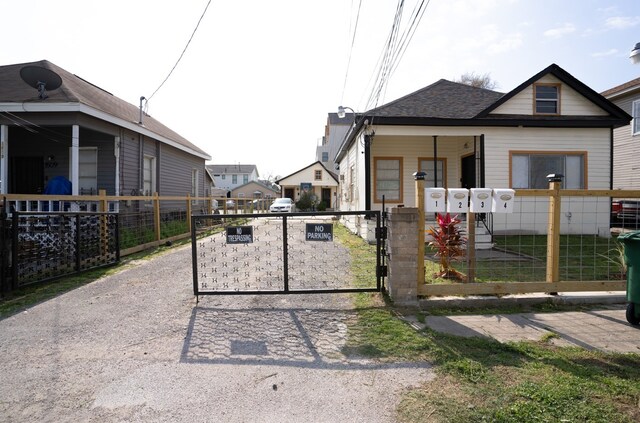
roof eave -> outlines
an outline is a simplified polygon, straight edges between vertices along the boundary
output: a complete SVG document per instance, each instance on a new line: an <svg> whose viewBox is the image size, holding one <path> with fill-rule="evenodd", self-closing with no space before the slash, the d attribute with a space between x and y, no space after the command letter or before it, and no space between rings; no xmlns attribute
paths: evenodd
<svg viewBox="0 0 640 423"><path fill-rule="evenodd" d="M206 153L202 153L191 149L177 142L156 133L135 122L131 122L114 116L81 103L6 103L0 103L0 110L12 112L79 112L119 126L158 140L166 144L183 151L206 160L211 160L211 156ZM28 111L24 108L28 104Z"/></svg>

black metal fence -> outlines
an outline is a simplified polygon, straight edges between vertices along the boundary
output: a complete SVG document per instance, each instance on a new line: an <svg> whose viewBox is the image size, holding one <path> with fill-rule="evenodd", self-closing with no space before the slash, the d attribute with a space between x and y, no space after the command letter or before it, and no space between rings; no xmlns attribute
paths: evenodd
<svg viewBox="0 0 640 423"><path fill-rule="evenodd" d="M377 211L365 212L335 212L214 215L192 216L193 295L266 294L275 294L380 291L385 271L382 261L382 246L381 213ZM355 284L351 267L352 261L349 250L335 235L336 225L341 225L345 228L368 227L371 232L369 239L376 243L376 280L365 286ZM197 232L203 228L216 226L220 229L215 233L197 237Z"/></svg>
<svg viewBox="0 0 640 423"><path fill-rule="evenodd" d="M0 272L0 282L3 293L30 284L46 281L93 268L112 264L119 261L120 256L118 233L118 215L113 213L57 212L21 212L13 211L10 217L3 213L0 217L0 249L2 268Z"/></svg>

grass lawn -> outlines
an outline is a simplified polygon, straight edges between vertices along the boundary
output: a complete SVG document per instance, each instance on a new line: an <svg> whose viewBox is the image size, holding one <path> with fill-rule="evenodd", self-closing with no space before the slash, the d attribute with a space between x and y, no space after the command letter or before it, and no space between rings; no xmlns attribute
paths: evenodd
<svg viewBox="0 0 640 423"><path fill-rule="evenodd" d="M553 335L536 342L523 342L503 344L488 339L455 337L426 330L418 332L395 316L393 307L378 294L357 294L355 301L359 316L358 323L349 328L350 338L344 352L387 360L428 361L434 363L437 375L434 381L405 393L397 411L399 421L406 422L565 422L640 422L640 355L609 354L576 348L556 347L551 342ZM340 231L339 236L342 243L350 248L354 263L353 272L361 284L369 284L375 276L375 247L354 236Z"/></svg>
<svg viewBox="0 0 640 423"><path fill-rule="evenodd" d="M545 280L547 239L547 235L511 235L494 237L496 251L491 252L489 257L482 257L479 252L476 264L476 282L502 282L506 281L523 282L537 282ZM613 238L606 238L593 235L562 235L560 239L560 279L564 281L587 281L624 280L622 261L618 242ZM431 260L426 260L426 283L451 283L455 281L431 277L438 269L437 263ZM462 273L467 273L467 264L463 261L454 263L454 267ZM430 254L430 246L425 251ZM497 250L507 253L502 255Z"/></svg>

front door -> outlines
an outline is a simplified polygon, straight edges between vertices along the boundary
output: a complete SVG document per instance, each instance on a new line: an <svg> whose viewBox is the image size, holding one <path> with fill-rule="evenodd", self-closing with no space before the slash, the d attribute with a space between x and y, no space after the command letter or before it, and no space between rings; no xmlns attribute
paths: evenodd
<svg viewBox="0 0 640 423"><path fill-rule="evenodd" d="M461 177L460 181L461 183L461 187L468 189L476 187L475 174L476 176L475 165L475 154L465 156L461 158Z"/></svg>
<svg viewBox="0 0 640 423"><path fill-rule="evenodd" d="M332 206L331 201L331 189L329 188L322 188L321 199L324 203L326 207L326 208L330 208Z"/></svg>
<svg viewBox="0 0 640 423"><path fill-rule="evenodd" d="M294 197L294 189L292 188L285 188L284 192L284 196L285 198L289 198L293 201L295 200Z"/></svg>
<svg viewBox="0 0 640 423"><path fill-rule="evenodd" d="M42 194L44 191L44 163L42 157L13 157L11 161L10 174L10 179L11 193L18 194Z"/></svg>

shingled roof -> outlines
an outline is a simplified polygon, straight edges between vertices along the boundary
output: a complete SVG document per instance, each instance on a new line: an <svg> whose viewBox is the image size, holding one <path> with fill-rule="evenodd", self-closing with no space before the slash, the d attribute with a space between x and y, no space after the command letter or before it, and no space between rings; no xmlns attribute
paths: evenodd
<svg viewBox="0 0 640 423"><path fill-rule="evenodd" d="M211 164L206 166L212 174L243 174L245 173L250 174L255 170L257 175L258 173L257 166L253 164Z"/></svg>
<svg viewBox="0 0 640 423"><path fill-rule="evenodd" d="M51 106L53 112L57 111L55 105L66 105L67 109L61 107L61 111L68 110L68 104L76 104L83 105L133 125L131 129L136 130L136 126L142 132L156 134L161 141L165 138L177 147L209 160L210 156L206 152L155 119L145 114L142 125L138 124L140 111L138 107L127 102L46 60L35 62L0 66L0 104L9 104L13 103L24 104L30 103ZM44 100L38 99L38 91L23 81L20 75L20 70L26 66L38 66L54 72L62 78L62 85L56 90L47 90L48 99Z"/></svg>
<svg viewBox="0 0 640 423"><path fill-rule="evenodd" d="M505 94L502 93L442 79L426 87L379 107L366 112L366 115L382 117L410 117L456 119L468 119L472 118L495 102Z"/></svg>

